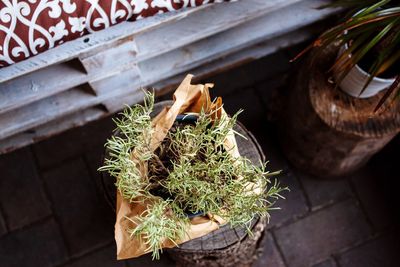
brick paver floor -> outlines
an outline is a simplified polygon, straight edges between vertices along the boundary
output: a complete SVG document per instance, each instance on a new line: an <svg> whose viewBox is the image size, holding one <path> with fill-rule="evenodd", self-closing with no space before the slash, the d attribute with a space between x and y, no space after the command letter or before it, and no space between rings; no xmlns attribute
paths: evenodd
<svg viewBox="0 0 400 267"><path fill-rule="evenodd" d="M398 137L371 160L366 167L344 179L334 180L324 180L314 179L292 168L281 153L275 128L276 118L274 114L279 103L284 103L284 96L291 89L286 85L291 79L291 73L297 66L290 66L288 61L291 51L283 51L206 80L217 83L212 95L222 95L228 112L233 112L240 108L245 110L240 119L258 138L273 169L282 169L281 183L290 187L291 192L286 194L287 200L278 202L282 210L273 212L267 233L262 241L264 252L255 267L300 267L304 266L327 267L364 267L371 266L382 267L399 266L399 224L400 208L398 198L399 190L395 183L400 176L395 168L400 142ZM153 262L148 255L129 261L116 261L113 235L114 213L106 202L100 187L97 169L101 163L104 142L114 126L109 117L80 128L74 129L31 146L0 156L0 267L17 266L126 266L175 266L165 255L160 261ZM285 94L280 98L276 97L277 88Z"/></svg>

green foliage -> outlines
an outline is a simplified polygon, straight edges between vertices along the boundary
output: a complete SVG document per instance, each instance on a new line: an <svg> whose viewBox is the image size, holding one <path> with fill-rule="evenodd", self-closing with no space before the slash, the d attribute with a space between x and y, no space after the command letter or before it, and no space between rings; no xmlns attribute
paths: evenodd
<svg viewBox="0 0 400 267"><path fill-rule="evenodd" d="M302 52L299 56L312 48L317 48L316 57L324 49L333 43L350 44L348 49L337 59L332 69L338 73L341 73L337 82L338 85L347 75L352 68L363 60L369 55L373 54L373 59L367 71L372 74L362 90L364 91L373 78L383 74L391 68L395 70L396 80L389 89L376 108L376 111L391 96L400 93L400 71L397 67L400 60L400 6L397 1L385 0L378 1L374 0L337 0L328 6L340 6L349 8L350 12L340 23L324 32L307 48Z"/></svg>
<svg viewBox="0 0 400 267"><path fill-rule="evenodd" d="M178 239L183 238L185 234L185 227L189 221L184 217L178 218L175 213L171 212L169 206L173 204L169 201L158 200L146 212L140 216L135 218L137 220L132 222L138 225L136 228L129 230L131 237L135 236L148 245L148 249L153 252L153 259L159 259L161 250L162 253L162 243L164 240L168 240L174 243Z"/></svg>
<svg viewBox="0 0 400 267"><path fill-rule="evenodd" d="M103 171L108 171L112 176L117 177L117 187L124 198L132 200L140 196L149 196L148 192L149 180L142 176L138 165L141 165L152 157L152 153L149 148L150 144L150 137L153 130L151 126L151 119L150 114L153 108L154 102L154 97L151 93L147 93L145 98L144 105L136 105L133 107L126 107L122 114L121 118L113 119L117 127L115 134L107 141L106 146L109 152L109 156L105 161L105 165L98 170ZM135 154L138 158L131 157L134 148Z"/></svg>
<svg viewBox="0 0 400 267"><path fill-rule="evenodd" d="M116 120L117 128L116 135L107 142L110 158L100 170L107 171L118 179L116 185L123 197L131 201L137 201L138 196L142 200L148 199L156 202L141 215L130 220L139 225L130 231L132 235L142 239L149 245L149 250L153 251L153 257L158 258L163 240L169 240L173 242L184 236L188 220L187 214L208 213L220 216L233 226L249 226L252 219L258 216L270 216L269 211L273 209L274 202L279 198L283 198L280 193L288 188L281 188L276 181L272 183L269 177L275 174L267 172L265 162L259 168L243 157L233 158L223 145L227 137L231 132L240 112L231 117L224 116L220 119L213 120L212 115L208 115L202 112L194 125L190 124L175 123L158 149L153 152L149 149L150 140L152 129L150 116L153 106L154 98L153 94L148 94L144 106L137 105L124 111L121 119ZM141 175L142 168L146 169L146 175Z"/></svg>

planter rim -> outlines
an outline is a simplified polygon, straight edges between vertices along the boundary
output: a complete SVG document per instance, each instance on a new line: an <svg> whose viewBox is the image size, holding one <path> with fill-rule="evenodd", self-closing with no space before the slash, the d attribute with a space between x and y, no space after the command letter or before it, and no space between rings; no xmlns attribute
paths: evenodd
<svg viewBox="0 0 400 267"><path fill-rule="evenodd" d="M356 63L349 71L344 78L340 81L339 86L340 90L353 97L363 99L372 97L378 94L382 91L390 87L395 80L396 79L388 79L377 77L373 77L367 87L363 90L364 87L371 75L363 69ZM340 47L337 57L343 54L349 47L347 42ZM333 76L338 83L337 79L341 72L333 71ZM352 58L352 54L348 54L348 58Z"/></svg>
<svg viewBox="0 0 400 267"><path fill-rule="evenodd" d="M395 80L395 78L382 78L375 76L373 79L373 80L381 82L394 82ZM371 74L370 74L359 66L359 64L356 64L355 67L363 74L369 76L367 77L371 77ZM352 17L356 16L357 15L367 9L368 8L362 8L362 9L356 12ZM350 47L349 46L347 42L342 46L344 46L346 50ZM347 29L344 33L345 34L349 33L348 32ZM351 54L348 56L351 57Z"/></svg>
<svg viewBox="0 0 400 267"><path fill-rule="evenodd" d="M394 82L395 80L395 78L382 78L375 76L373 79L373 80L381 82ZM359 64L356 64L355 67L363 74L369 77L371 77L371 74L366 71L359 66ZM345 49L346 51L349 48L348 43L346 43L343 45ZM348 56L351 57L351 54Z"/></svg>

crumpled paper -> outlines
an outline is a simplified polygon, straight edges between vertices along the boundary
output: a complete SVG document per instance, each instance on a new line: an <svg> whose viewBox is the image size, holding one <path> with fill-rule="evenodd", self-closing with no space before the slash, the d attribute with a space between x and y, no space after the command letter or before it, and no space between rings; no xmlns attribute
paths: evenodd
<svg viewBox="0 0 400 267"><path fill-rule="evenodd" d="M222 106L222 99L218 98L212 103L209 92L209 88L213 88L213 84L203 84L192 85L191 80L193 75L188 74L176 90L174 94L174 104L170 107L165 107L152 121L154 132L151 137L151 150L156 150L166 136L169 130L172 126L178 114L191 113L198 113L202 110L219 118L227 115ZM127 229L132 229L137 226L127 218L133 218L143 213L148 207L152 205L152 200L142 200L138 199L134 202L124 199L117 189L115 237L117 248L117 259L124 259L136 257L149 252L148 247L143 240L130 236ZM219 226L225 223L225 220L216 215L209 214L205 216L198 216L191 219L184 238L174 241L177 245L205 235L219 228ZM233 131L228 136L225 142L224 146L234 157L238 157L239 153ZM162 248L169 248L177 246L169 240L165 240L162 244Z"/></svg>

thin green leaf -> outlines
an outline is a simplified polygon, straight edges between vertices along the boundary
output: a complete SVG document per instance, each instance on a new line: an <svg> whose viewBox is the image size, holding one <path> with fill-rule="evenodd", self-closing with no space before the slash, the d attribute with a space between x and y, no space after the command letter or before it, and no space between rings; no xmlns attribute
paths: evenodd
<svg viewBox="0 0 400 267"><path fill-rule="evenodd" d="M377 75L378 75L384 72L390 68L391 67L398 61L400 60L400 50L399 50L391 56L384 62L381 65Z"/></svg>
<svg viewBox="0 0 400 267"><path fill-rule="evenodd" d="M399 74L396 78L395 82L393 83L385 93L384 95L380 100L374 110L374 112L377 112L383 105L393 93L397 92L397 94L400 94L400 76Z"/></svg>
<svg viewBox="0 0 400 267"><path fill-rule="evenodd" d="M389 0L384 0L379 2L359 12L355 17L363 17L364 15L374 11L387 4L391 1Z"/></svg>
<svg viewBox="0 0 400 267"><path fill-rule="evenodd" d="M342 69L339 70L349 70L355 66L360 60L362 58L380 41L381 41L384 36L393 28L394 24L389 24L380 32L368 43L363 47L354 52L351 58L344 64Z"/></svg>

